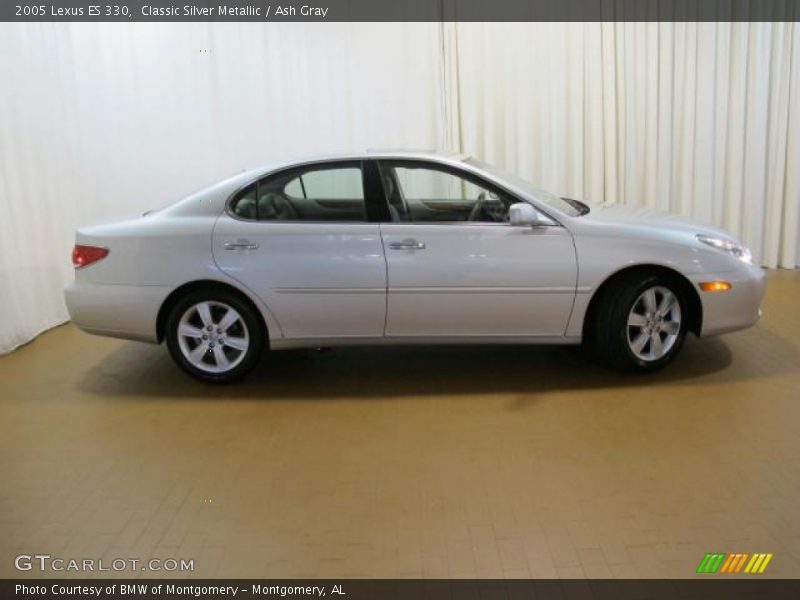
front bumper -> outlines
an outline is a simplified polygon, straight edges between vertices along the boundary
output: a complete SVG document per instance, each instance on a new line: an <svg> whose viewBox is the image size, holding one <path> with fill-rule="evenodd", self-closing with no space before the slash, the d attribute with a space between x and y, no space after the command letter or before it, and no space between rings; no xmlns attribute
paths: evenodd
<svg viewBox="0 0 800 600"><path fill-rule="evenodd" d="M703 315L701 336L709 336L743 329L755 325L761 314L760 306L765 290L765 271L760 267L743 264L735 270L711 274L698 274L690 277L701 299ZM725 281L732 283L731 289L723 292L704 292L699 287L700 282Z"/></svg>

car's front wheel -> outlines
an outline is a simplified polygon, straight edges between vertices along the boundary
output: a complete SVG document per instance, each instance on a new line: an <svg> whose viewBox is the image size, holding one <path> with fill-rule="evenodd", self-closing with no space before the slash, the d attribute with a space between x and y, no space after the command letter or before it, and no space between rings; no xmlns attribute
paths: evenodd
<svg viewBox="0 0 800 600"><path fill-rule="evenodd" d="M176 363L188 373L203 381L217 383L232 381L243 376L256 365L264 347L264 336L260 318L248 303L244 302L235 294L222 290L194 291L180 299L172 308L166 321L166 340L169 351Z"/></svg>
<svg viewBox="0 0 800 600"><path fill-rule="evenodd" d="M636 371L651 371L665 366L678 354L686 335L688 319L688 306L682 286L671 278L659 275L648 275L644 277L634 275L625 278L604 292L595 315L593 343L597 354L608 363L619 370Z"/></svg>

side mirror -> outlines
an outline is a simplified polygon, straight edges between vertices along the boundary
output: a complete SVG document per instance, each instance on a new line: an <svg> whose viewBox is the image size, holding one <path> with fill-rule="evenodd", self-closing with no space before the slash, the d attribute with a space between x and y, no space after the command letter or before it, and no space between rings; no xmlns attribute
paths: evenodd
<svg viewBox="0 0 800 600"><path fill-rule="evenodd" d="M525 202L519 202L511 205L509 209L509 221L511 225L516 227L535 226L539 226L551 224L549 220L538 212L537 209L530 204Z"/></svg>

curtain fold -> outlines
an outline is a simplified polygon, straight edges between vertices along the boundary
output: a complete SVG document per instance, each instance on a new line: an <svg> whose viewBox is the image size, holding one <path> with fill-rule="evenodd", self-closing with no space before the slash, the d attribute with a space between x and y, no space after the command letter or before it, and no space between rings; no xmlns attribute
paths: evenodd
<svg viewBox="0 0 800 600"><path fill-rule="evenodd" d="M442 148L466 152L514 171L542 187L567 196L670 210L723 226L743 238L764 266L795 268L800 261L800 28L794 23L570 23L176 24L2 23L0 27L0 223L0 354L67 318L61 290L72 277L69 255L76 226L162 206L203 185L277 157L381 147Z"/></svg>
<svg viewBox="0 0 800 600"><path fill-rule="evenodd" d="M457 23L458 71L460 97L461 149L521 174L541 187L566 196L668 210L721 226L740 236L764 266L794 268L800 263L799 229L800 111L798 51L800 28L794 23L625 23Z"/></svg>

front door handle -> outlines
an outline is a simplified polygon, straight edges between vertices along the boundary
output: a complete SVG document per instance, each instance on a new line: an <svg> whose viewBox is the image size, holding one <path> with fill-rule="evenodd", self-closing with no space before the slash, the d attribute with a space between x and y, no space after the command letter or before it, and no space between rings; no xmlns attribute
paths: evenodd
<svg viewBox="0 0 800 600"><path fill-rule="evenodd" d="M393 242L389 244L389 248L396 250L421 250L426 248L426 244L423 242L415 239L409 238L398 242Z"/></svg>
<svg viewBox="0 0 800 600"><path fill-rule="evenodd" d="M259 248L259 244L250 241L245 239L240 239L235 242L228 242L224 243L224 248L227 250L254 250Z"/></svg>

